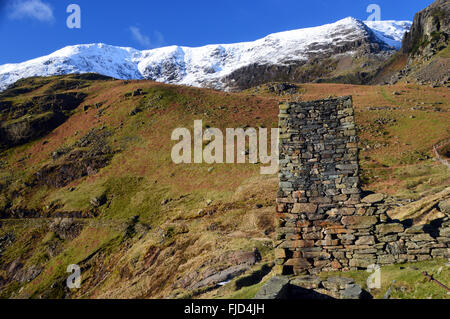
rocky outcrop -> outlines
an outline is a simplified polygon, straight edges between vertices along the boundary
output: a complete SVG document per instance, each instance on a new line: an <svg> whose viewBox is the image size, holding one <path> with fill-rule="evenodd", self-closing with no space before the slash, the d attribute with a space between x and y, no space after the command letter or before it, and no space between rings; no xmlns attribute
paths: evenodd
<svg viewBox="0 0 450 319"><path fill-rule="evenodd" d="M406 33L402 42L402 52L417 55L426 50L431 50L434 48L440 48L440 45L445 45L448 38L450 27L450 2L447 0L437 0L430 5L430 6L416 14L410 31Z"/></svg>
<svg viewBox="0 0 450 319"><path fill-rule="evenodd" d="M34 115L26 116L16 121L6 122L3 123L0 128L0 148L10 147L23 144L45 135L49 132L63 123L67 119L62 113L56 112L48 112L35 116Z"/></svg>
<svg viewBox="0 0 450 319"><path fill-rule="evenodd" d="M72 181L87 176L94 175L102 168L108 165L114 153L108 144L106 138L112 134L105 128L91 130L88 134L75 143L71 148L63 149L52 154L53 159L53 163L45 165L35 175L35 183L49 185L58 188L65 186Z"/></svg>
<svg viewBox="0 0 450 319"><path fill-rule="evenodd" d="M15 104L8 100L4 100L0 99L1 106L0 111L0 118L1 122L0 129L0 148L6 148L23 144L45 135L66 121L71 111L80 105L87 95L81 93L62 93L54 94L33 97L21 103ZM10 91L6 91L2 96L9 96ZM12 88L13 91L18 88Z"/></svg>
<svg viewBox="0 0 450 319"><path fill-rule="evenodd" d="M402 53L408 56L406 67L397 74L393 76L391 82L394 83L401 79L408 81L417 82L422 84L445 85L450 81L450 59L448 51L448 46L450 31L450 2L447 0L437 0L432 4L415 15L413 24L410 31L405 34L402 45Z"/></svg>
<svg viewBox="0 0 450 319"><path fill-rule="evenodd" d="M53 222L50 225L50 230L54 232L58 237L65 240L66 239L72 239L78 236L78 235L81 230L82 226L80 223L76 222L71 218L66 217L64 218L55 218Z"/></svg>

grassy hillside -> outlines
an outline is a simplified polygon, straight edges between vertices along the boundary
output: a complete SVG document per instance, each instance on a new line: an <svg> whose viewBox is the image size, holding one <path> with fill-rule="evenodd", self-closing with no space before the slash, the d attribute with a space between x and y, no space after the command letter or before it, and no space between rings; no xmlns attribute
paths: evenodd
<svg viewBox="0 0 450 319"><path fill-rule="evenodd" d="M217 291L215 282L204 280L233 266L242 281L223 286L227 296L248 296L270 271L272 255L271 242L274 229L274 201L277 190L277 175L260 175L259 164L174 164L171 159L171 132L178 127L193 129L194 120L202 119L205 128L278 127L278 102L286 99L309 100L331 96L353 95L360 138L360 156L365 190L381 192L403 199L416 199L439 192L449 185L450 174L447 168L433 160L432 146L450 136L450 94L447 88L433 88L414 85L368 86L333 84L301 84L293 94L278 94L265 85L239 93L232 93L163 84L149 81L122 81L88 75L80 76L65 76L22 80L13 88L0 95L1 126L6 134L22 132L20 137L2 146L0 158L0 297L25 298L31 297L116 298L206 297ZM79 264L82 269L81 289L69 291L65 286L68 264ZM49 112L62 114L57 125L40 125L37 130L31 123ZM253 264L250 253L256 247L263 259L255 266L241 266L246 263ZM77 96L77 102L72 109L60 109L68 96ZM28 130L11 129L11 124L18 121Z"/></svg>

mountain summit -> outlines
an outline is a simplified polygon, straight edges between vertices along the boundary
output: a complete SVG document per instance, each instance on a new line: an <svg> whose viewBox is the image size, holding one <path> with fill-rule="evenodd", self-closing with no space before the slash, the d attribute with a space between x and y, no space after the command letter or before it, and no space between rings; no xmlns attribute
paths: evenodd
<svg viewBox="0 0 450 319"><path fill-rule="evenodd" d="M171 46L141 51L131 48L110 46L102 43L68 46L49 55L16 64L7 64L0 66L0 90L3 90L19 79L28 77L93 72L120 79L149 79L161 82L229 90L243 89L269 81L277 81L286 80L299 82L316 81L326 81L360 83L365 81L373 70L400 48L403 35L412 26L410 21L383 21L363 22L354 18L348 17L332 24L271 34L261 39L251 42L210 45L198 47Z"/></svg>

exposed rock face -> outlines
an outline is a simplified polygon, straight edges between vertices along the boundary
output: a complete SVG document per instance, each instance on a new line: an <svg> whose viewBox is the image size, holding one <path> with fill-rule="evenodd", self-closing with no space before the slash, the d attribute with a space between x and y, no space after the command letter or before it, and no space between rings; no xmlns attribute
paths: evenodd
<svg viewBox="0 0 450 319"><path fill-rule="evenodd" d="M410 31L405 34L402 45L402 52L408 55L408 61L405 69L393 77L393 83L402 78L412 81L422 83L429 83L441 85L448 83L450 76L450 60L448 52L448 45L450 30L450 1L446 0L437 0L432 4L415 15L413 24Z"/></svg>
<svg viewBox="0 0 450 319"><path fill-rule="evenodd" d="M203 287L212 285L216 285L222 282L226 282L240 275L249 269L249 265L243 264L242 265L238 265L230 267L226 269L212 275L194 284L192 288L195 289Z"/></svg>
<svg viewBox="0 0 450 319"><path fill-rule="evenodd" d="M438 44L441 39L445 43L448 38L450 27L450 2L447 0L437 0L425 9L417 13L414 18L413 24L409 32L405 34L402 44L402 52L409 53L421 53L417 51L426 49L426 47L420 47L421 42L427 39L431 39L434 33L442 33L443 40L440 36L435 38L433 43L428 43L428 49L434 45Z"/></svg>

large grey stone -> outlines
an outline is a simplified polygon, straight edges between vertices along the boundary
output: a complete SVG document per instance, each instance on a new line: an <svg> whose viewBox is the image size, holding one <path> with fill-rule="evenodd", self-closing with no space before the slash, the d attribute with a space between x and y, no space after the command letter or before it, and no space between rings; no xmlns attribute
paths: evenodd
<svg viewBox="0 0 450 319"><path fill-rule="evenodd" d="M204 279L198 282L191 288L196 289L203 287L217 284L221 282L225 282L230 280L240 275L250 268L250 266L246 264L242 264L244 265L239 265L233 266L207 277Z"/></svg>
<svg viewBox="0 0 450 319"><path fill-rule="evenodd" d="M341 296L342 299L361 299L363 291L361 287L357 284L350 284L342 291Z"/></svg>
<svg viewBox="0 0 450 319"><path fill-rule="evenodd" d="M289 285L289 278L282 276L274 276L265 284L263 286L257 293L253 299L280 299L288 297Z"/></svg>

